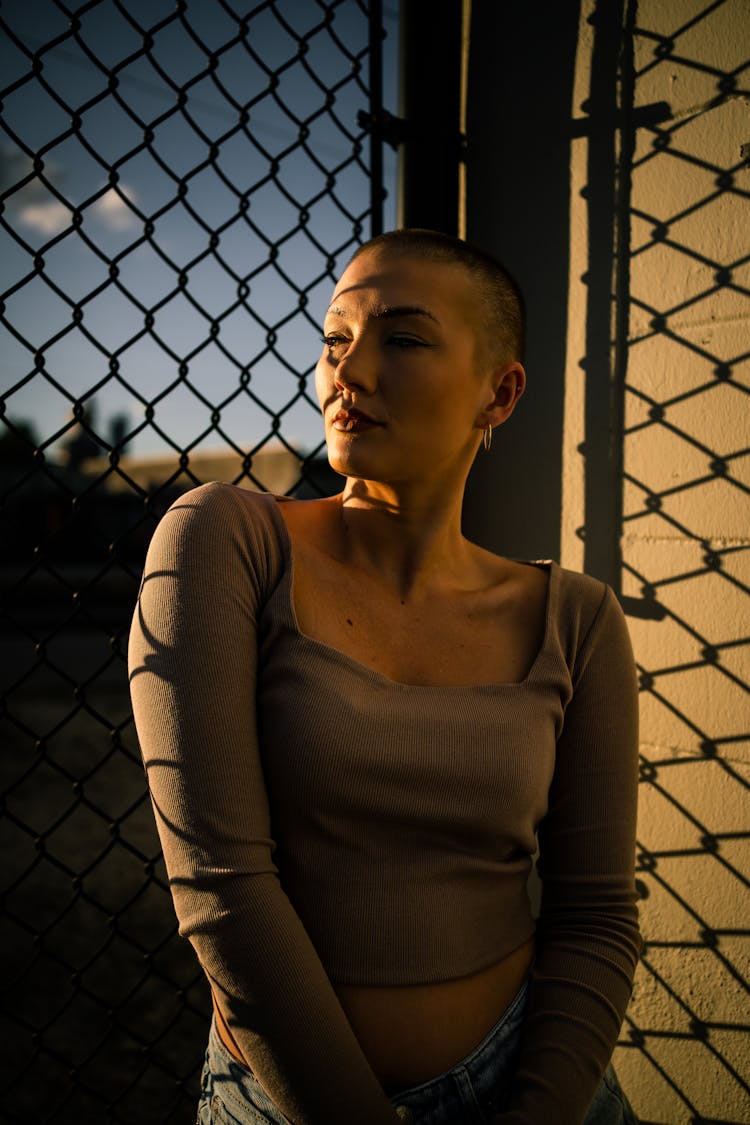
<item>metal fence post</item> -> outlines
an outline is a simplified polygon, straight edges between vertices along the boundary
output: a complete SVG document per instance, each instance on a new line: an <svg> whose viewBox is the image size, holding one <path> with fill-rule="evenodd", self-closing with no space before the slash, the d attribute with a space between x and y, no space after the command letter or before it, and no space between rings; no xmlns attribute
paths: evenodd
<svg viewBox="0 0 750 1125"><path fill-rule="evenodd" d="M398 195L398 224L402 227L425 227L456 235L459 229L459 167L462 156L462 140L460 128L462 0L438 0L428 5L420 0L402 0L400 11L400 112L403 130L400 149Z"/></svg>

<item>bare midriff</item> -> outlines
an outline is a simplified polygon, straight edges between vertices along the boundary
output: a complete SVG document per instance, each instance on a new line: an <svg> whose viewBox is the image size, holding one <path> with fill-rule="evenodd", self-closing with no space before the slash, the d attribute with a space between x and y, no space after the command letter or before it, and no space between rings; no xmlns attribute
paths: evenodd
<svg viewBox="0 0 750 1125"><path fill-rule="evenodd" d="M497 1022L519 992L533 959L533 940L529 940L499 962L473 975L440 983L405 986L334 986L344 1011L373 1070L387 1091L394 1092L428 1081L448 1070L472 1052ZM217 1029L227 1049L242 1061L231 1035L217 1011Z"/></svg>

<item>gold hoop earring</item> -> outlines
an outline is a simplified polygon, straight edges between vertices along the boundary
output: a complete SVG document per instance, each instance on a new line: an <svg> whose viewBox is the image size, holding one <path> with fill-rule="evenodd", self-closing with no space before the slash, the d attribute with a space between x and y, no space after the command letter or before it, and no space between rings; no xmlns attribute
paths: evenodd
<svg viewBox="0 0 750 1125"><path fill-rule="evenodd" d="M490 424L483 432L483 447L486 452L490 452L492 441L492 437L493 429Z"/></svg>

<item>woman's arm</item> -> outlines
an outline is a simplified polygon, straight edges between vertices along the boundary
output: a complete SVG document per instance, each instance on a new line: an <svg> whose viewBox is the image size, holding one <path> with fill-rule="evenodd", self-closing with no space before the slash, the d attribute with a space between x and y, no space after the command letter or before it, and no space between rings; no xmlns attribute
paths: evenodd
<svg viewBox="0 0 750 1125"><path fill-rule="evenodd" d="M225 486L207 486L183 496L166 514L152 540L131 633L129 659L134 714L181 933L189 937L208 977L221 1013L242 1053L265 1090L294 1125L390 1125L398 1119L357 1042L316 953L278 879L255 723L256 657L256 618L275 572L278 551L260 498L251 498Z"/></svg>
<svg viewBox="0 0 750 1125"><path fill-rule="evenodd" d="M608 589L578 654L573 671L573 696L567 708L558 745L547 814L539 830L542 900L531 995L520 1058L506 1111L497 1118L498 1125L581 1125L614 1048L631 991L632 981L640 950L634 878L638 742L637 685L631 647L624 618L612 591Z"/></svg>

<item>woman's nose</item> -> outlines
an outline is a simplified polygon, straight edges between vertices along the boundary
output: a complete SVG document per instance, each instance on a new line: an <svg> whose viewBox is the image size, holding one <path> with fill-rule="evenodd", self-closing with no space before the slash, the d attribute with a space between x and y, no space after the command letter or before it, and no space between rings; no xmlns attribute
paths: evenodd
<svg viewBox="0 0 750 1125"><path fill-rule="evenodd" d="M377 362L374 348L361 340L351 343L344 356L340 358L336 366L334 381L338 389L357 389L365 393L373 393L377 385Z"/></svg>

